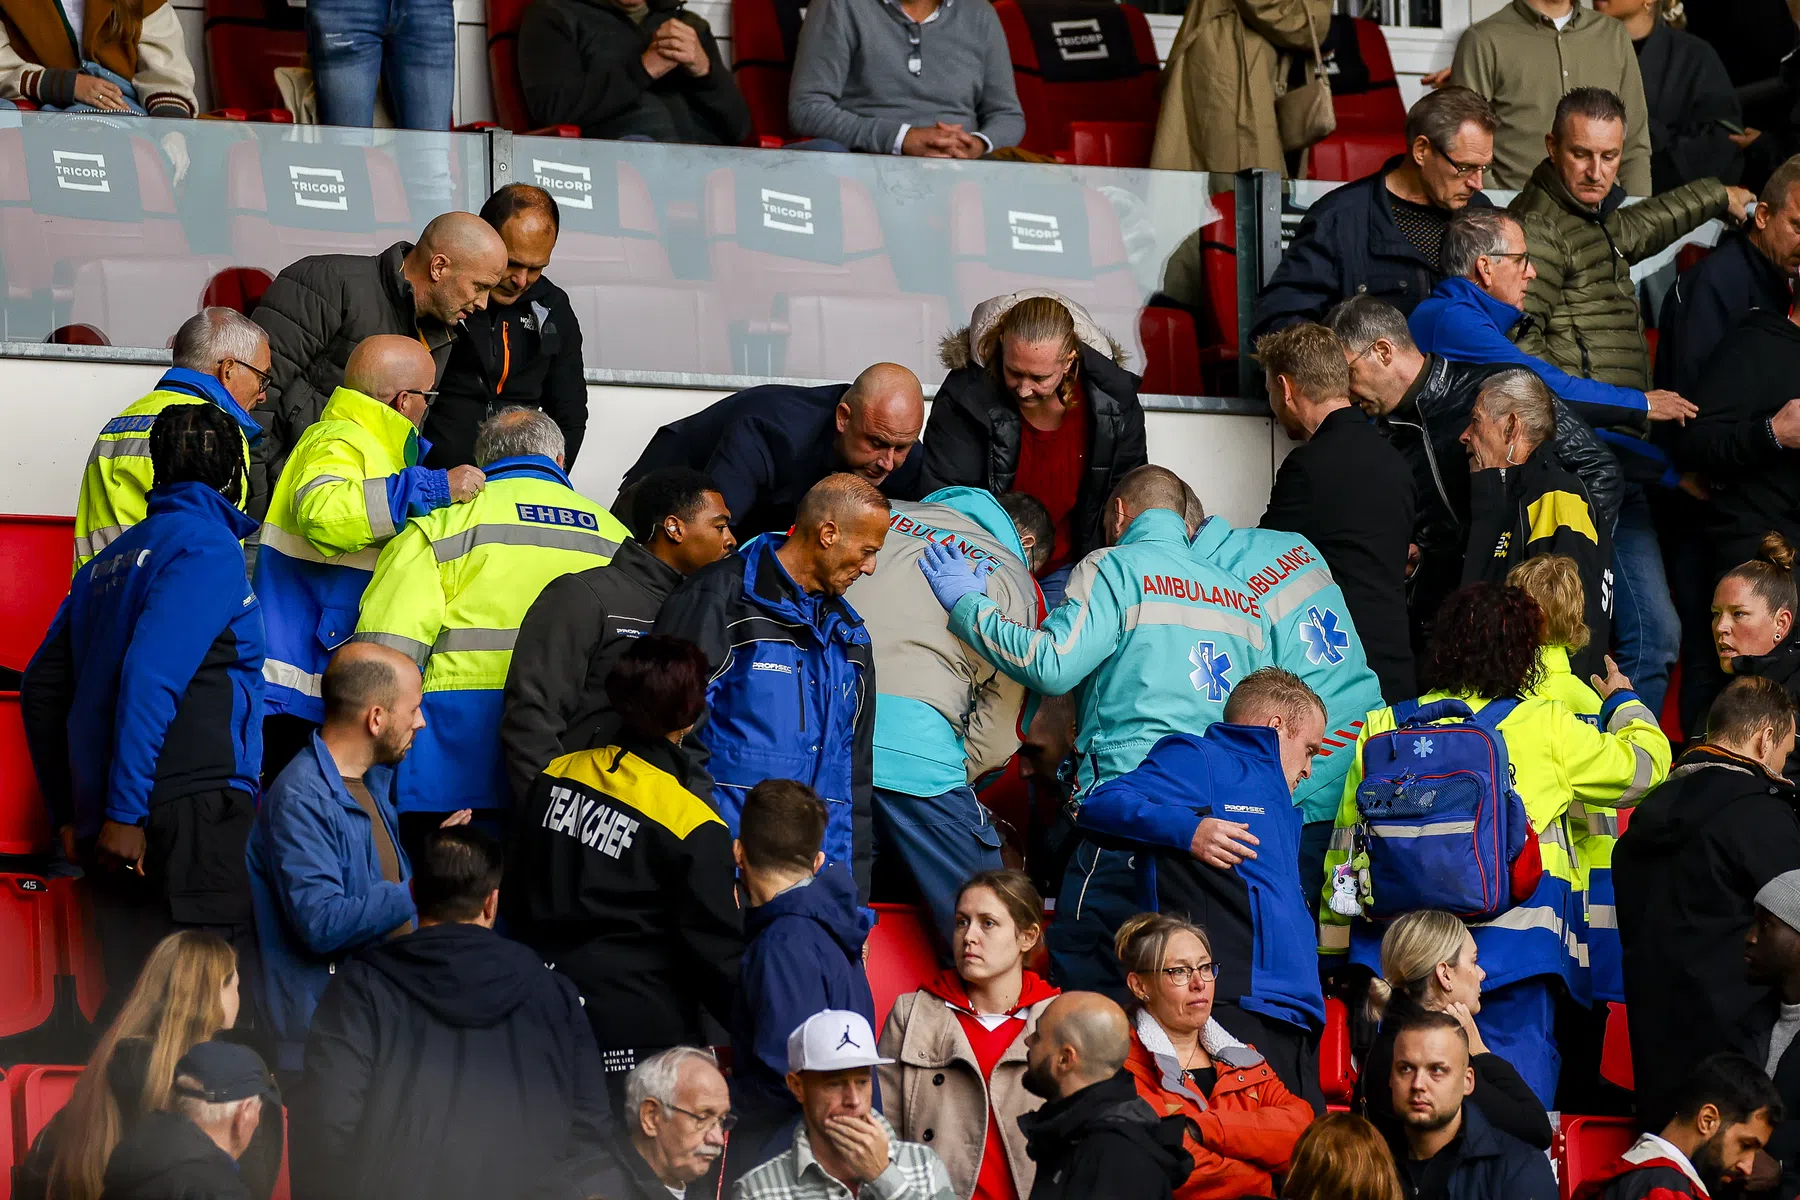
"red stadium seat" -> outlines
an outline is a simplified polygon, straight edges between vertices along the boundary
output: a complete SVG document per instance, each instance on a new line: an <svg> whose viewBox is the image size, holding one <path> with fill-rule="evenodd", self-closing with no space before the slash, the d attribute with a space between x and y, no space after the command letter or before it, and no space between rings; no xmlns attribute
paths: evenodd
<svg viewBox="0 0 1800 1200"><path fill-rule="evenodd" d="M267 270L251 267L228 267L211 277L201 298L202 307L223 307L230 308L247 316L256 308L274 277Z"/></svg>
<svg viewBox="0 0 1800 1200"><path fill-rule="evenodd" d="M1348 1009L1341 999L1326 998L1326 1023L1318 1050L1321 1090L1329 1104L1348 1104L1352 1097L1356 1076L1351 1051Z"/></svg>
<svg viewBox="0 0 1800 1200"><path fill-rule="evenodd" d="M1139 394L1198 395L1206 394L1201 372L1199 343L1192 315L1182 308L1147 307L1140 316L1139 329L1145 353Z"/></svg>
<svg viewBox="0 0 1800 1200"><path fill-rule="evenodd" d="M667 282L629 282L567 285L565 289L582 331L584 352L590 362L601 362L613 370L684 371L718 374L732 374L729 325L724 298L709 284L671 281Z"/></svg>
<svg viewBox="0 0 1800 1200"><path fill-rule="evenodd" d="M21 1065L14 1067L8 1078L16 1148L22 1157L41 1131L69 1100L84 1068L76 1065Z"/></svg>
<svg viewBox="0 0 1800 1200"><path fill-rule="evenodd" d="M1158 114L1158 57L1152 33L1142 11L1128 4L1073 2L1019 4L1019 0L999 0L993 5L1007 38L1019 99L1027 121L1021 148L1078 164L1147 167Z"/></svg>
<svg viewBox="0 0 1800 1200"><path fill-rule="evenodd" d="M260 267L275 272L299 258L318 253L378 253L399 240L412 240L417 234L402 176L391 147L378 148L326 143L251 140L232 144L226 155L226 206L229 213L234 263L221 264Z"/></svg>
<svg viewBox="0 0 1800 1200"><path fill-rule="evenodd" d="M1323 48L1332 76L1333 104L1337 120L1336 131L1311 148L1305 177L1323 180L1355 180L1375 172L1388 159L1405 151L1405 113L1386 39L1378 21L1336 15Z"/></svg>
<svg viewBox="0 0 1800 1200"><path fill-rule="evenodd" d="M53 899L48 883L39 876L0 872L0 1039L33 1031L49 1021L54 1011L57 946Z"/></svg>
<svg viewBox="0 0 1800 1200"><path fill-rule="evenodd" d="M105 333L93 324L83 323L76 323L59 326L44 340L48 344L67 345L108 346L112 344Z"/></svg>
<svg viewBox="0 0 1800 1200"><path fill-rule="evenodd" d="M1634 1075L1626 1008L1623 1003L1609 1002L1603 1040L1600 1073L1602 1079L1626 1090L1634 1090Z"/></svg>
<svg viewBox="0 0 1800 1200"><path fill-rule="evenodd" d="M104 344L141 347L167 346L181 323L204 305L211 279L230 266L230 258L216 256L164 258L107 258L74 265L67 290L69 319L100 331Z"/></svg>
<svg viewBox="0 0 1800 1200"><path fill-rule="evenodd" d="M261 120L269 110L283 110L283 101L273 76L278 67L298 67L307 65L306 39L303 27L304 9L278 0L205 0L203 25L213 104L222 109L244 110Z"/></svg>
<svg viewBox="0 0 1800 1200"><path fill-rule="evenodd" d="M1571 1200L1577 1185L1612 1162L1636 1141L1638 1134L1635 1122L1631 1118L1599 1116L1565 1116L1557 1136L1555 1153L1561 1200Z"/></svg>
<svg viewBox="0 0 1800 1200"><path fill-rule="evenodd" d="M0 1070L0 1112L5 1114L5 1121L0 1123L0 1200L10 1200L13 1169L17 1160L15 1152L15 1138L10 1119L10 1080L7 1072Z"/></svg>
<svg viewBox="0 0 1800 1200"><path fill-rule="evenodd" d="M94 1022L107 995L107 985L88 886L84 878L56 877L48 881L54 902L59 954L58 975L73 979L76 1004L82 1017L90 1024Z"/></svg>
<svg viewBox="0 0 1800 1200"><path fill-rule="evenodd" d="M865 965L875 1004L875 1031L879 1034L896 999L918 988L937 975L940 969L924 914L914 906L890 904L873 904L878 922L868 937Z"/></svg>
<svg viewBox="0 0 1800 1200"><path fill-rule="evenodd" d="M26 742L21 713L19 692L0 692L0 855L27 855L43 853L50 848L53 836L47 808L40 792Z"/></svg>
<svg viewBox="0 0 1800 1200"><path fill-rule="evenodd" d="M798 0L735 0L731 7L732 72L751 114L754 132L760 137L783 141L789 137L787 107L792 68L805 6Z"/></svg>
<svg viewBox="0 0 1800 1200"><path fill-rule="evenodd" d="M0 667L22 672L41 643L67 591L74 563L73 518L56 516L0 515L0 579L6 582L0 589Z"/></svg>
<svg viewBox="0 0 1800 1200"><path fill-rule="evenodd" d="M1239 347L1238 290L1236 250L1235 191L1228 190L1211 195L1211 202L1221 215L1199 230L1202 275L1207 303L1207 323L1200 331L1203 357L1221 362L1235 362Z"/></svg>
<svg viewBox="0 0 1800 1200"><path fill-rule="evenodd" d="M514 132L580 138L580 128L574 125L557 125L534 130L523 96L517 58L518 31L524 15L533 0L487 0L486 8L490 78L494 110L501 126Z"/></svg>

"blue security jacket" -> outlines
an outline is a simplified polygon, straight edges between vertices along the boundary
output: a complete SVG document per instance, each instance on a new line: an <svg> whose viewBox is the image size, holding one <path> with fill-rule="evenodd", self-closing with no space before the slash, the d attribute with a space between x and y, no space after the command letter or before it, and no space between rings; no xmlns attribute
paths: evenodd
<svg viewBox="0 0 1800 1200"><path fill-rule="evenodd" d="M271 785L259 809L246 853L263 974L265 1013L278 1044L280 1069L299 1071L313 1012L338 962L415 918L414 904L407 884L384 881L369 817L349 793L327 747L315 731L308 749L296 756ZM372 766L362 780L376 802L398 857L403 881L411 873L398 840L393 767Z"/></svg>
<svg viewBox="0 0 1800 1200"><path fill-rule="evenodd" d="M1139 850L1136 910L1180 912L1207 929L1220 970L1215 997L1261 1015L1322 1030L1325 1014L1311 921L1298 872L1301 817L1293 803L1281 764L1277 732L1272 727L1211 724L1202 736L1176 734L1161 739L1137 768L1095 788L1080 803L1077 826L1095 842ZM1193 859L1190 849L1198 825L1208 817L1245 824L1258 840L1257 855L1226 871Z"/></svg>
<svg viewBox="0 0 1800 1200"><path fill-rule="evenodd" d="M1357 738L1368 712L1384 707L1379 680L1368 663L1341 589L1334 580L1322 555L1302 535L1256 528L1235 529L1217 515L1204 523L1191 543L1196 553L1245 581L1271 623L1273 664L1299 676L1325 703L1327 723L1321 754L1313 760L1310 776L1295 789L1294 800L1306 822L1333 821L1342 795L1342 781L1354 760Z"/></svg>
<svg viewBox="0 0 1800 1200"><path fill-rule="evenodd" d="M25 677L23 703L34 764L56 823L74 823L78 837L94 836L104 821L141 824L155 802L227 787L256 795L261 761L263 610L247 581L241 541L256 524L204 483L188 482L152 489L145 517L80 569Z"/></svg>

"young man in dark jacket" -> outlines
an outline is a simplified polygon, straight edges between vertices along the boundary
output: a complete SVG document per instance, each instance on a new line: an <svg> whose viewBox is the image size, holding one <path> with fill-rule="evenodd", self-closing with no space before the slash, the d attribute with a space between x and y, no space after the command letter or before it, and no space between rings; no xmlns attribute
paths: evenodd
<svg viewBox="0 0 1800 1200"><path fill-rule="evenodd" d="M736 549L730 514L716 486L704 474L682 466L653 471L633 488L629 512L616 513L632 532L608 565L562 576L547 584L522 621L507 677L500 737L514 796L523 801L543 768L566 753L606 746L618 730L618 716L606 694L605 682L624 650L650 631L665 600L684 579Z"/></svg>
<svg viewBox="0 0 1800 1200"><path fill-rule="evenodd" d="M515 183L498 188L483 205L479 216L499 234L509 255L504 275L489 293L487 306L464 317L441 377L438 400L428 410L422 433L428 448L423 465L440 470L472 463L478 426L503 408L516 405L540 409L550 415L564 434L564 470L572 471L588 422L581 330L566 294L545 276L560 230L559 208L548 192L531 184Z"/></svg>
<svg viewBox="0 0 1800 1200"><path fill-rule="evenodd" d="M306 1074L291 1109L293 1193L297 1200L492 1200L530 1196L565 1158L603 1141L611 1126L598 1053L574 983L546 967L534 950L494 933L502 869L501 846L478 829L460 825L428 836L412 882L420 929L364 951L339 967L315 1014L306 1054Z"/></svg>
<svg viewBox="0 0 1800 1200"><path fill-rule="evenodd" d="M281 1102L273 1079L254 1050L227 1042L211 1041L196 1044L175 1065L169 1110L146 1113L131 1133L114 1148L105 1172L102 1200L248 1200L252 1194L240 1172L240 1164L262 1122L281 1123Z"/></svg>
<svg viewBox="0 0 1800 1200"><path fill-rule="evenodd" d="M538 0L527 9L519 30L517 55L530 68L520 74L527 110L534 125L578 125L584 139L634 138L659 142L733 146L747 143L753 131L749 111L706 20L676 0Z"/></svg>
<svg viewBox="0 0 1800 1200"><path fill-rule="evenodd" d="M1643 798L1613 851L1612 866L1639 1115L1653 1128L1669 1118L1685 1074L1704 1057L1726 1046L1731 1024L1769 994L1767 984L1746 981L1742 967L1744 940L1755 916L1754 897L1771 879L1800 867L1800 817L1796 817L1793 785L1779 774L1796 738L1794 712L1785 690L1770 681L1747 677L1733 682L1713 703L1705 742L1684 752L1665 783Z"/></svg>
<svg viewBox="0 0 1800 1200"><path fill-rule="evenodd" d="M1755 919L1743 944L1745 974L1751 984L1768 988L1768 994L1751 1005L1736 1024L1727 1041L1730 1049L1749 1058L1774 1085L1783 1111L1768 1142L1768 1151L1782 1166L1781 1196L1800 1194L1800 1050L1795 1047L1795 1031L1800 1028L1800 868L1773 878L1756 893Z"/></svg>
<svg viewBox="0 0 1800 1200"><path fill-rule="evenodd" d="M810 787L778 778L752 787L743 809L734 854L749 906L745 918L746 943L732 1025L734 1111L740 1116L728 1169L734 1179L787 1149L802 1109L786 1085L788 1036L812 1014L829 1009L858 1012L874 1024L874 1003L861 960L870 925L865 910L859 909L853 881L842 865L825 866L820 848L827 822L825 807Z"/></svg>
<svg viewBox="0 0 1800 1200"><path fill-rule="evenodd" d="M1185 1118L1160 1116L1138 1094L1133 1077L1122 1068L1130 1049L1130 1026L1122 1009L1107 997L1091 992L1065 992L1045 1008L1027 1042L1027 1067L1022 1086L1047 1102L1040 1109L1017 1118L1037 1170L1029 1200L1079 1200L1107 1196L1130 1197L1134 1200L1164 1200L1189 1179L1194 1163L1184 1146Z"/></svg>

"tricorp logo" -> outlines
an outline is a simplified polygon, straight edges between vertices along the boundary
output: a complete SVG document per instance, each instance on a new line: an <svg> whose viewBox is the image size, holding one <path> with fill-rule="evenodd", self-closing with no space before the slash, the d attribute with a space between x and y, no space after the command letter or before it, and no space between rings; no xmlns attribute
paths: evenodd
<svg viewBox="0 0 1800 1200"><path fill-rule="evenodd" d="M52 157L56 183L60 188L85 192L109 193L111 189L104 156L100 154L58 150L53 150Z"/></svg>
<svg viewBox="0 0 1800 1200"><path fill-rule="evenodd" d="M561 205L590 210L594 208L592 172L588 167L547 160L532 159L533 182L551 194Z"/></svg>
<svg viewBox="0 0 1800 1200"><path fill-rule="evenodd" d="M767 228L800 234L810 235L814 234L813 203L810 197L763 188L760 193L762 209L762 225Z"/></svg>
<svg viewBox="0 0 1800 1200"><path fill-rule="evenodd" d="M1008 219L1011 235L1012 248L1017 251L1030 251L1063 254L1063 245L1058 218L1053 215L1034 213L1008 209Z"/></svg>
<svg viewBox="0 0 1800 1200"><path fill-rule="evenodd" d="M1051 30L1059 55L1065 61L1102 60L1110 56L1097 18L1052 21Z"/></svg>
<svg viewBox="0 0 1800 1200"><path fill-rule="evenodd" d="M288 165L288 172L296 206L340 212L348 210L348 192L343 171L333 168Z"/></svg>

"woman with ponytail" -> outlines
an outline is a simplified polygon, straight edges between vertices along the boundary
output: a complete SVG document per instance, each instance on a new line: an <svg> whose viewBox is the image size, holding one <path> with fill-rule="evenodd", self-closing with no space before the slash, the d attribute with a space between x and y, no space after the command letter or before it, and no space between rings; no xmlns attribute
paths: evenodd
<svg viewBox="0 0 1800 1200"><path fill-rule="evenodd" d="M1553 1135L1544 1106L1512 1065L1488 1048L1474 1019L1481 1007L1481 986L1486 974L1479 965L1476 941L1460 919L1444 911L1424 910L1404 914L1390 925L1381 941L1381 976L1371 981L1367 1011L1380 1027L1358 1077L1352 1102L1385 1136L1398 1137L1401 1120L1394 1110L1388 1079L1391 1071L1395 1030L1410 1017L1427 1010L1448 1012L1461 1024L1469 1040L1476 1089L1470 1096L1493 1126L1540 1149L1549 1149Z"/></svg>
<svg viewBox="0 0 1800 1200"><path fill-rule="evenodd" d="M164 0L0 0L0 98L29 101L47 110L74 110L190 118L196 116L195 71L188 57L175 8Z"/></svg>
<svg viewBox="0 0 1800 1200"><path fill-rule="evenodd" d="M1753 676L1777 682L1800 704L1800 637L1795 636L1795 614L1800 611L1794 574L1796 548L1780 533L1771 531L1764 536L1756 557L1727 571L1715 588L1712 609L1712 632L1720 666L1727 676ZM1800 766L1800 750L1789 758L1785 775L1792 780Z"/></svg>

